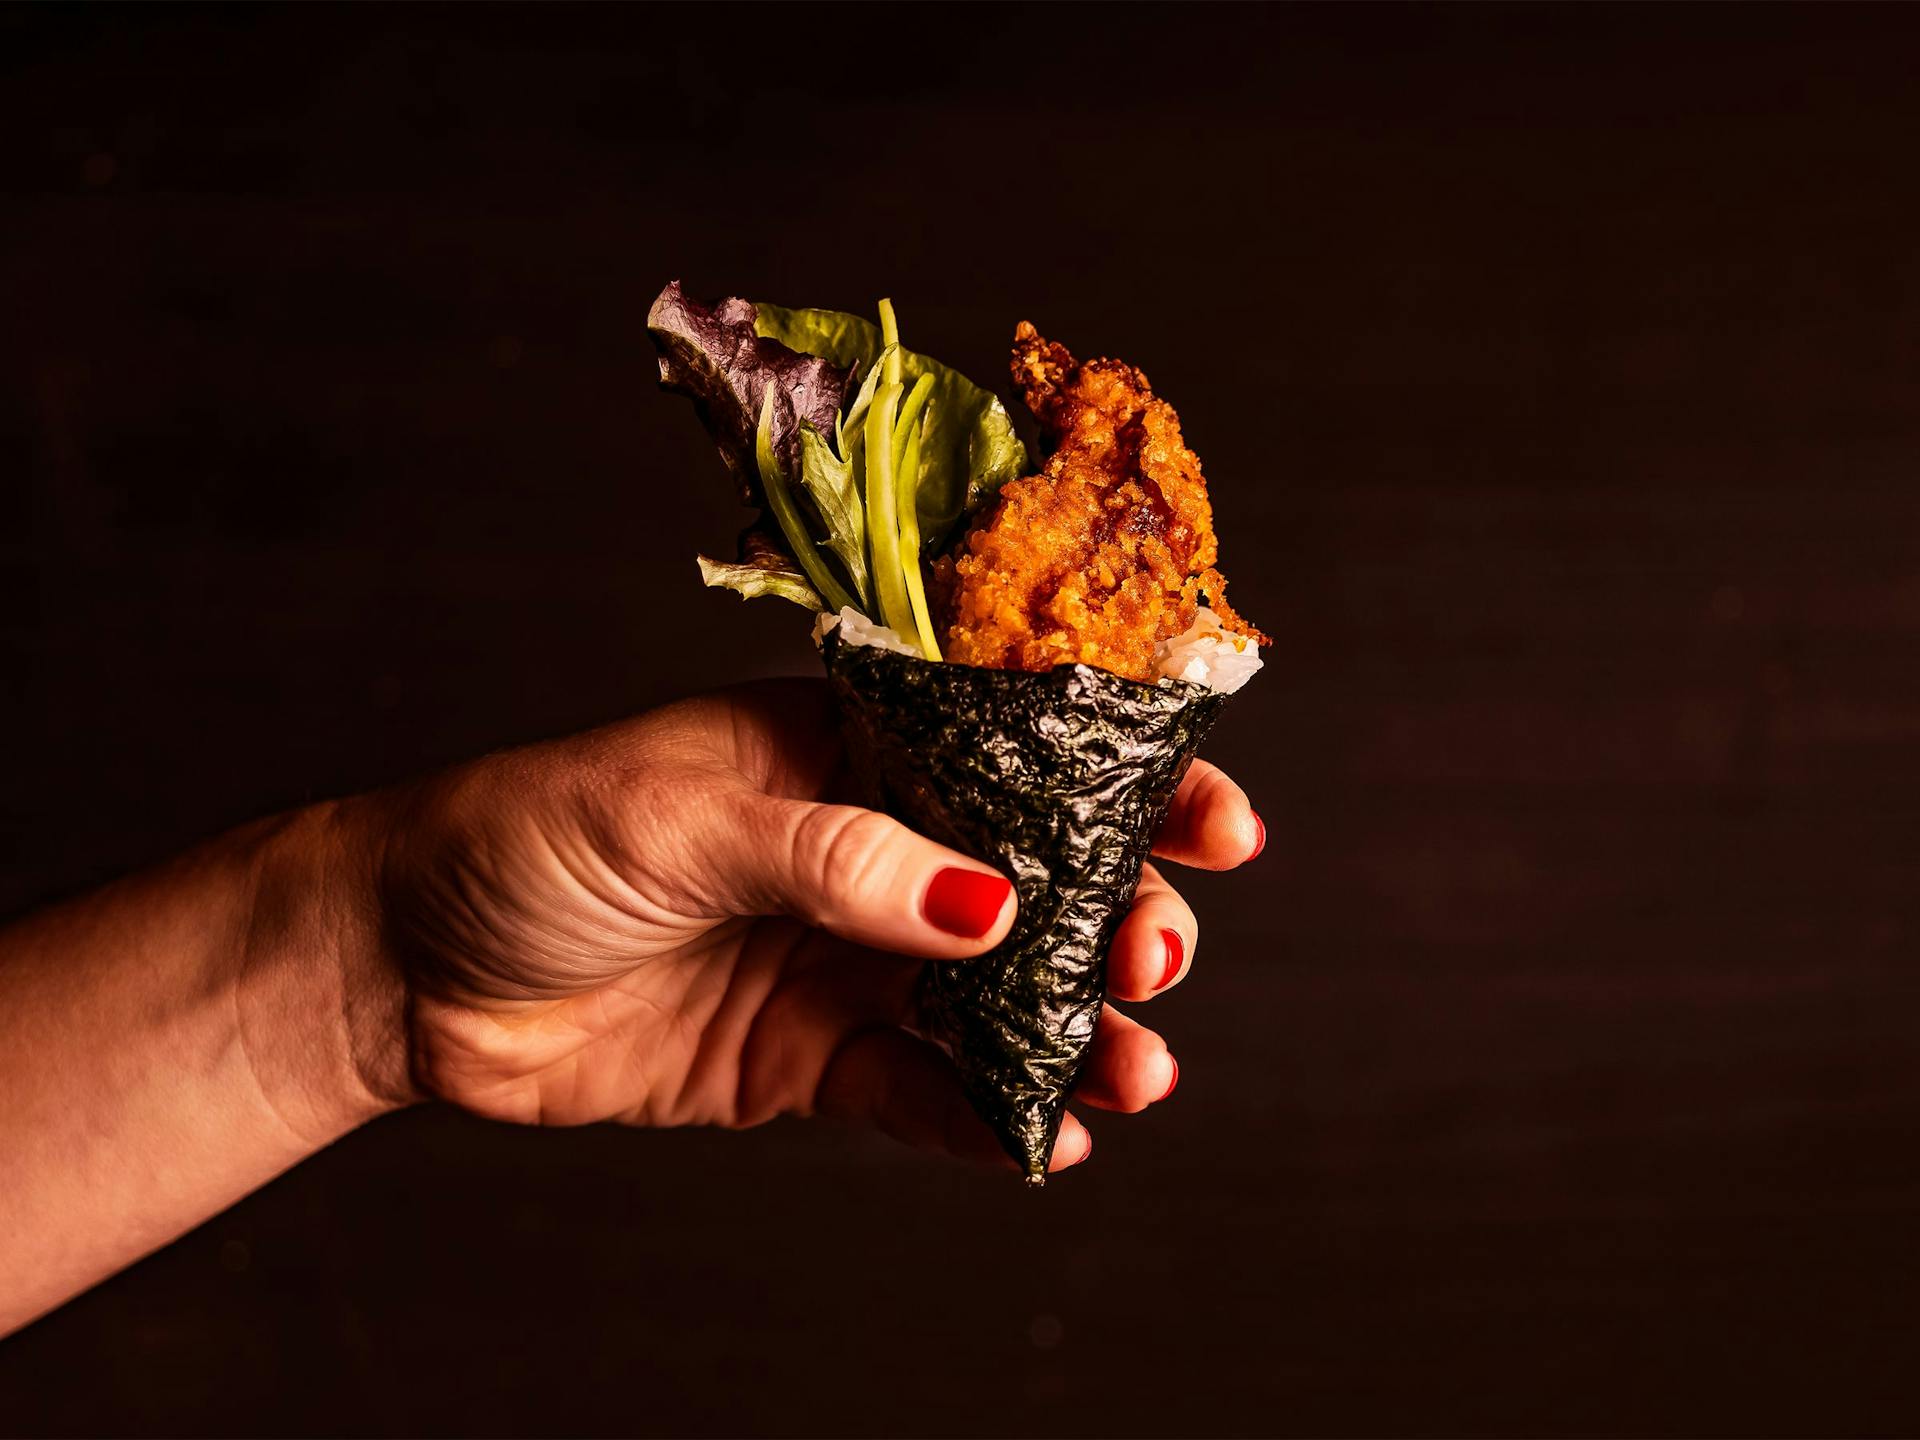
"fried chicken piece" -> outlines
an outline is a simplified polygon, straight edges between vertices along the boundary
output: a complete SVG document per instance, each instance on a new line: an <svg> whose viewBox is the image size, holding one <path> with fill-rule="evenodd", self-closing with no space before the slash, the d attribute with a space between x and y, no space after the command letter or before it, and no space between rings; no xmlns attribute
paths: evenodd
<svg viewBox="0 0 1920 1440"><path fill-rule="evenodd" d="M1177 416L1137 369L1110 358L1078 363L1064 347L1044 340L1030 323L1019 324L1011 361L1014 379L1055 448L1041 473L1007 483L989 515L970 532L955 556L936 565L935 586L948 622L943 654L950 661L994 668L1042 670L1077 661L1138 680L1155 679L1155 646L1192 626L1202 594L1227 627L1265 645L1267 638L1235 614L1224 599L1225 582L1215 569L1217 546L1201 463L1183 444Z"/></svg>

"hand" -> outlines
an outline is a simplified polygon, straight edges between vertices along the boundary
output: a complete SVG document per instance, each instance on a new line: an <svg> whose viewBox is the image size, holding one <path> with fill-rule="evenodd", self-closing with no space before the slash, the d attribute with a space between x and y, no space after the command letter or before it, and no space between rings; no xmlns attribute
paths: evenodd
<svg viewBox="0 0 1920 1440"><path fill-rule="evenodd" d="M844 1115L917 1143L1011 1165L967 1103L946 1057L903 1029L916 970L927 960L961 964L999 942L1014 920L1011 887L994 872L866 810L830 803L841 755L823 683L781 682L709 696L574 739L495 756L419 784L308 808L237 829L158 866L0 929L0 1291L0 1335L205 1219L377 1114L426 1095L521 1122L750 1125L782 1113ZM1144 1000L1183 976L1196 946L1192 913L1150 868L1109 960L1112 993ZM1160 854L1223 869L1257 853L1261 831L1241 792L1213 768L1197 763L1170 810ZM1085 1068L1078 1098L1092 1106L1135 1111L1166 1096L1178 1072L1159 1037L1109 1008ZM1091 1140L1069 1117L1053 1154L1054 1168L1086 1158Z"/></svg>
<svg viewBox="0 0 1920 1440"><path fill-rule="evenodd" d="M871 1123L905 1141L1008 1164L986 1127L975 1118L943 1053L906 1032L913 978L924 959L960 964L997 944L1013 922L1013 890L992 870L871 811L830 803L842 755L824 684L794 680L753 685L689 701L590 734L483 760L438 779L347 805L371 856L386 947L406 986L407 1067L417 1090L492 1117L531 1123L750 1126L782 1114L829 1114ZM1149 865L1110 955L1109 990L1121 999L1145 1000L1176 985L1193 963L1198 925L1178 893ZM1257 854L1263 833L1243 794L1217 769L1197 761L1176 798L1155 853L1188 864L1225 870ZM1178 1069L1159 1036L1108 1006L1076 1096L1090 1107L1136 1112L1171 1093ZM1070 1114L1054 1149L1054 1170L1087 1158L1092 1139ZM975 895L972 917L939 902L955 888Z"/></svg>

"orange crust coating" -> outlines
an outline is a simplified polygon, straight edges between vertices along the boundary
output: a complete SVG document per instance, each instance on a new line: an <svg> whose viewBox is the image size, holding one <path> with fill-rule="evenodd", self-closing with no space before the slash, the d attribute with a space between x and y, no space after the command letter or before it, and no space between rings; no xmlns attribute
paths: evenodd
<svg viewBox="0 0 1920 1440"><path fill-rule="evenodd" d="M1017 329L1011 364L1015 381L1055 448L1041 473L1010 482L953 556L935 565L935 592L948 624L943 650L949 661L994 668L1041 670L1077 661L1138 680L1154 680L1154 647L1192 626L1202 595L1227 627L1266 645L1267 638L1239 617L1225 602L1209 499L1198 458L1184 446L1175 410L1154 396L1144 373L1117 360L1097 359L1082 364L1023 321Z"/></svg>

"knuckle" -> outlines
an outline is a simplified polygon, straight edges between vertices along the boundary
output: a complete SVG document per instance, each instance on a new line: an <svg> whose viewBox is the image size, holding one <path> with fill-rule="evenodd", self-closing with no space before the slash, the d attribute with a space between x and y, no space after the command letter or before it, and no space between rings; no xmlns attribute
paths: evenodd
<svg viewBox="0 0 1920 1440"><path fill-rule="evenodd" d="M1203 777L1196 788L1191 813L1196 829L1202 832L1232 803L1235 787L1218 771Z"/></svg>
<svg viewBox="0 0 1920 1440"><path fill-rule="evenodd" d="M796 842L821 897L835 897L842 903L861 906L883 895L894 870L894 842L898 833L892 821L875 812L848 806L816 806L802 818Z"/></svg>

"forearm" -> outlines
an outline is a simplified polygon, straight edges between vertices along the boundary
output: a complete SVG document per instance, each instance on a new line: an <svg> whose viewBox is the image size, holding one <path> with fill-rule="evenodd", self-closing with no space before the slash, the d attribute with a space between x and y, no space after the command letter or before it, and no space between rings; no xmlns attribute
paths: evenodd
<svg viewBox="0 0 1920 1440"><path fill-rule="evenodd" d="M32 917L0 934L0 1334L16 1327L218 1212L267 1180L407 1096L399 985L387 973L355 843L331 807L318 807L227 835L172 863Z"/></svg>

